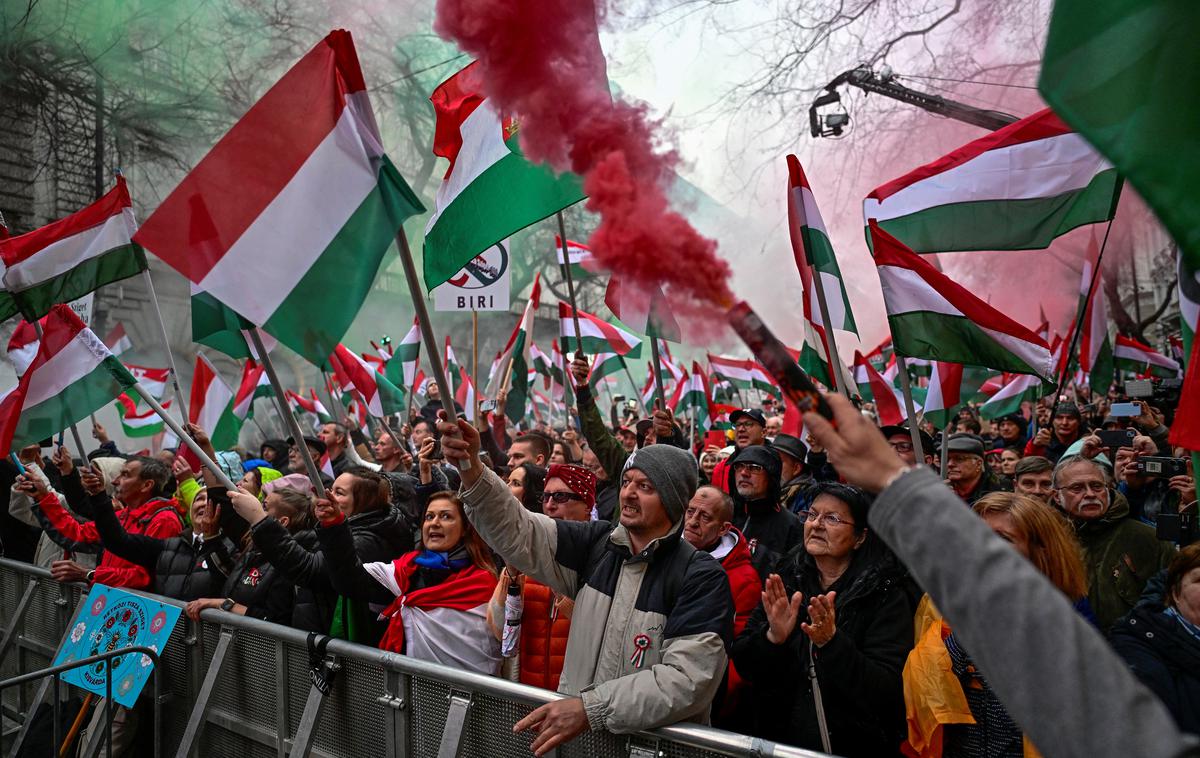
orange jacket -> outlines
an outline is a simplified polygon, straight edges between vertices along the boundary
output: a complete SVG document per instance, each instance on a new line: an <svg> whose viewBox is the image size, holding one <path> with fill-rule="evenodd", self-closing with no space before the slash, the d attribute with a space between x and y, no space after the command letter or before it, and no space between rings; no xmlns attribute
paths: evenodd
<svg viewBox="0 0 1200 758"><path fill-rule="evenodd" d="M574 601L564 596L557 596L548 586L527 578L524 585L524 605L522 617L519 656L519 679L522 683L557 691L564 661Z"/></svg>
<svg viewBox="0 0 1200 758"><path fill-rule="evenodd" d="M951 658L944 641L951 629L945 622L927 594L920 602L914 618L915 646L908 656L903 672L904 694L909 737L902 746L902 752L910 758L941 758L943 750L944 726L948 724L975 724L974 719L958 678L953 672ZM1041 758L1026 736L1024 740L1024 758Z"/></svg>

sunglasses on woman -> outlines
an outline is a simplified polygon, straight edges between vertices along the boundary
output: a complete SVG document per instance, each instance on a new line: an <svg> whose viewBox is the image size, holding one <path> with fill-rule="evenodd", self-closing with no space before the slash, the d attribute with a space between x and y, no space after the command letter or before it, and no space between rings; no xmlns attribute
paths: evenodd
<svg viewBox="0 0 1200 758"><path fill-rule="evenodd" d="M543 492L542 497L543 503L548 503L552 501L559 504L564 504L573 500L583 500L583 498L574 492L563 492Z"/></svg>

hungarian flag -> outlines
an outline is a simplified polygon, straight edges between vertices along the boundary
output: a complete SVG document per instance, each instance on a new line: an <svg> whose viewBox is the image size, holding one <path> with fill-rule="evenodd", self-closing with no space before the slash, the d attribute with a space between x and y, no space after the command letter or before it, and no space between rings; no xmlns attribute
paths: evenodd
<svg viewBox="0 0 1200 758"><path fill-rule="evenodd" d="M436 195L434 211L425 228L424 281L430 290L451 278L475 256L521 229L585 198L579 177L569 173L557 174L549 167L528 162L520 151L517 120L508 114L502 114L483 93L481 70L474 61L438 86L430 97L436 116L433 153L448 160L450 164Z"/></svg>
<svg viewBox="0 0 1200 758"><path fill-rule="evenodd" d="M1043 249L1055 238L1079 226L1113 219L1122 183L1115 169L1083 138L1049 109L1045 109L971 142L946 155L871 191L864 202L864 221L876 220L880 227L916 252Z"/></svg>
<svg viewBox="0 0 1200 758"><path fill-rule="evenodd" d="M106 346L114 356L118 356L124 352L132 348L132 343L126 333L122 323L118 322L103 340Z"/></svg>
<svg viewBox="0 0 1200 758"><path fill-rule="evenodd" d="M901 355L1052 377L1050 349L1040 337L975 296L871 222L870 227L877 270L879 275L895 352Z"/></svg>
<svg viewBox="0 0 1200 758"><path fill-rule="evenodd" d="M907 417L906 407L901 392L893 385L883 378L857 350L855 356L855 378L860 382L859 387L861 396L874 402L880 426L901 424ZM914 410L916 405L914 399Z"/></svg>
<svg viewBox="0 0 1200 758"><path fill-rule="evenodd" d="M466 419L471 422L475 422L475 417L476 393L474 384L465 369L460 368L458 373L459 377L458 388L455 395L455 401L463 408Z"/></svg>
<svg viewBox="0 0 1200 758"><path fill-rule="evenodd" d="M720 379L730 382L734 387L750 389L758 389L768 393L778 392L778 386L768 372L758 363L750 359L739 359L715 355L707 353L708 361L713 374Z"/></svg>
<svg viewBox="0 0 1200 758"><path fill-rule="evenodd" d="M16 387L0 398L0 451L4 454L55 435L99 409L135 385L136 380L74 313L68 305L58 304L51 308L45 320L37 354Z"/></svg>
<svg viewBox="0 0 1200 758"><path fill-rule="evenodd" d="M672 382L677 383L683 380L686 374L683 368L674 361L668 345L665 341L660 339L659 342L659 355L660 371L664 377L669 377ZM773 385L773 379L768 374L768 378Z"/></svg>
<svg viewBox="0 0 1200 758"><path fill-rule="evenodd" d="M451 344L450 336L446 334L443 361L452 392L456 388L462 367L457 360Z"/></svg>
<svg viewBox="0 0 1200 758"><path fill-rule="evenodd" d="M552 358L541 350L536 344L531 342L529 350L530 354L530 368L532 372L544 378L543 389L549 389L555 376L555 368Z"/></svg>
<svg viewBox="0 0 1200 758"><path fill-rule="evenodd" d="M366 403L366 410L372 417L381 418L388 414L405 412L407 407L403 391L398 388L355 353L339 343L328 359L336 377L344 392L356 391Z"/></svg>
<svg viewBox="0 0 1200 758"><path fill-rule="evenodd" d="M583 281L603 273L604 271L588 246L568 239L566 243L567 254L564 260L561 236L555 235L556 260L560 267L565 263L571 267L571 273L574 281Z"/></svg>
<svg viewBox="0 0 1200 758"><path fill-rule="evenodd" d="M504 415L514 421L525 417L529 386L527 377L530 369L529 346L532 340L535 315L540 299L540 273L535 275L533 286L522 316L500 356L501 366L508 367L497 372L495 388L489 385L487 395L495 398L505 380L504 375L507 370L509 377L509 386Z"/></svg>
<svg viewBox="0 0 1200 758"><path fill-rule="evenodd" d="M121 421L123 433L129 438L146 437L151 437L163 432L165 428L163 420L153 409L148 407L144 411L139 411L135 400L123 392L117 399L116 408ZM172 402L168 400L162 403L163 410L169 410Z"/></svg>
<svg viewBox="0 0 1200 758"><path fill-rule="evenodd" d="M853 377L844 364L838 364L836 373L830 373L830 353L826 342L829 338L823 329L804 317L805 335L801 349L793 355L801 369L828 388L837 390L842 384L852 391L855 384Z"/></svg>
<svg viewBox="0 0 1200 758"><path fill-rule="evenodd" d="M654 374L652 364L647 362L647 379L641 391L640 396L643 407L648 411L654 409L657 398L657 386L654 378Z"/></svg>
<svg viewBox="0 0 1200 758"><path fill-rule="evenodd" d="M625 364L621 356L615 353L603 352L594 356L588 381L593 393L598 392L601 381L622 372Z"/></svg>
<svg viewBox="0 0 1200 758"><path fill-rule="evenodd" d="M1193 34L1200 25L1200 5L1180 0L1109 0L1100 4L1079 0L1055 0L1049 27L1038 85L1040 94L1068 124L1077 130L1127 178L1177 242L1192 271L1200 270L1200 205L1193 200L1195 176L1200 175L1200 131L1197 127L1196 100L1189 95L1200 87L1200 51Z"/></svg>
<svg viewBox="0 0 1200 758"><path fill-rule="evenodd" d="M71 215L26 234L0 240L0 255L6 268L3 277L4 285L27 320L34 320L46 314L54 304L75 300L107 284L133 276L147 268L144 251L131 239L136 230L131 201L124 178L119 176L115 187L94 203Z"/></svg>
<svg viewBox="0 0 1200 758"><path fill-rule="evenodd" d="M170 374L170 368L152 368L126 364L126 367L139 383L156 399L161 399L165 393Z"/></svg>
<svg viewBox="0 0 1200 758"><path fill-rule="evenodd" d="M425 209L385 155L350 32L336 30L322 40L265 93L168 196L135 236L136 241L252 324L256 324L315 365L321 365L342 338L370 290L384 256L405 219Z"/></svg>
<svg viewBox="0 0 1200 758"><path fill-rule="evenodd" d="M711 401L708 390L704 372L697 362L693 362L692 371L686 382L680 383L682 391L675 410L676 414L681 414L691 411L697 430L706 431L712 427L712 421L709 411Z"/></svg>
<svg viewBox="0 0 1200 758"><path fill-rule="evenodd" d="M818 326L858 333L839 266L810 186L797 156L788 154L787 161L789 178L787 199L790 235L795 261L803 283L803 310L805 317ZM811 270L815 270L824 294L831 324L826 325L820 308L813 305L817 295Z"/></svg>
<svg viewBox="0 0 1200 758"><path fill-rule="evenodd" d="M35 326L31 323L22 319L14 330L7 347L8 356L18 377L24 374L36 357L40 343Z"/></svg>
<svg viewBox="0 0 1200 758"><path fill-rule="evenodd" d="M660 288L652 285L648 288L610 278L605 295L605 303L617 318L633 332L676 342L682 342L682 332L667 303L666 298Z"/></svg>
<svg viewBox="0 0 1200 758"><path fill-rule="evenodd" d="M563 343L563 349L572 354L581 348L586 355L593 355L603 352L612 352L628 358L639 358L641 354L641 340L634 335L594 315L578 310L581 345L577 345L573 316L577 313L566 303L560 302L558 306L560 327L560 337Z"/></svg>
<svg viewBox="0 0 1200 758"><path fill-rule="evenodd" d="M923 408L924 419L933 423L936 428L945 429L963 402L962 395L963 365L938 361L933 364Z"/></svg>
<svg viewBox="0 0 1200 758"><path fill-rule="evenodd" d="M390 382L398 387L411 388L417 375L421 343L421 335L418 321L414 318L413 325L397 346L387 362L384 372Z"/></svg>
<svg viewBox="0 0 1200 758"><path fill-rule="evenodd" d="M891 360L894 353L891 336L888 336L877 346L865 356L868 362L869 362L878 369L882 369Z"/></svg>
<svg viewBox="0 0 1200 758"><path fill-rule="evenodd" d="M321 423L329 423L335 421L333 417L318 399L315 390L310 390L311 398L306 398L290 390L285 390L286 398L290 409L294 411L302 411L316 416Z"/></svg>
<svg viewBox="0 0 1200 758"><path fill-rule="evenodd" d="M381 346L371 339L370 343L381 361L383 365L392 358L393 352L391 345L390 338L384 337L384 344Z"/></svg>
<svg viewBox="0 0 1200 758"><path fill-rule="evenodd" d="M253 417L253 401L258 398L266 398L273 397L274 393L264 367L249 358L244 364L242 376L235 397L233 411L236 418L242 421Z"/></svg>
<svg viewBox="0 0 1200 758"><path fill-rule="evenodd" d="M986 419L994 419L1012 413L1020 411L1022 402L1028 401L1032 403L1038 402L1045 393L1041 381L1035 375L1018 375L1006 384L981 406L979 410L981 416Z"/></svg>
<svg viewBox="0 0 1200 758"><path fill-rule="evenodd" d="M1117 367L1123 370L1139 373L1149 373L1161 377L1174 378L1179 376L1181 372L1179 364L1170 358L1156 351L1151 347L1132 338L1117 334L1113 355Z"/></svg>
<svg viewBox="0 0 1200 758"><path fill-rule="evenodd" d="M246 319L240 316L230 307L220 302L213 296L191 283L191 294L192 338L194 342L210 347L234 359L258 359L250 332L254 325ZM266 350L271 351L276 345L275 338L260 331L260 337Z"/></svg>
<svg viewBox="0 0 1200 758"><path fill-rule="evenodd" d="M236 446L240 432L242 421L235 416L233 410L235 393L225 384L208 359L202 354L198 354L193 375L188 411L190 423L198 425L207 432L216 450L224 450Z"/></svg>

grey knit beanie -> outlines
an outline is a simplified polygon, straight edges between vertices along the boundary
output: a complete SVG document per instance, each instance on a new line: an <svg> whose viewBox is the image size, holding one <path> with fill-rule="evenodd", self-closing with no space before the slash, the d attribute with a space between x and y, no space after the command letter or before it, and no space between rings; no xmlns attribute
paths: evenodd
<svg viewBox="0 0 1200 758"><path fill-rule="evenodd" d="M672 523L676 523L682 518L687 505L698 486L698 466L691 454L680 448L666 444L654 444L634 451L626 461L622 471L634 468L645 474L655 488Z"/></svg>

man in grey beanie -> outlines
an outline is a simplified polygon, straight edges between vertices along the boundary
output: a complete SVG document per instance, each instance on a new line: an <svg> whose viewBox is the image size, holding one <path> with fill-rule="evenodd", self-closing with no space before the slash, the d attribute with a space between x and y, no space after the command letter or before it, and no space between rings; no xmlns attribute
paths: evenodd
<svg viewBox="0 0 1200 758"><path fill-rule="evenodd" d="M538 756L590 729L630 733L686 720L705 723L727 665L726 650L732 635L733 603L726 572L714 558L681 539L684 510L697 486L697 465L688 452L669 445L650 445L632 453L621 472L617 524L555 520L527 510L512 495L506 483L479 461L479 431L461 419L457 424L441 421L439 428L446 460L464 467L461 494L470 523L507 564L575 601L559 690L570 697L542 705L516 724L516 729L536 731L531 748Z"/></svg>

